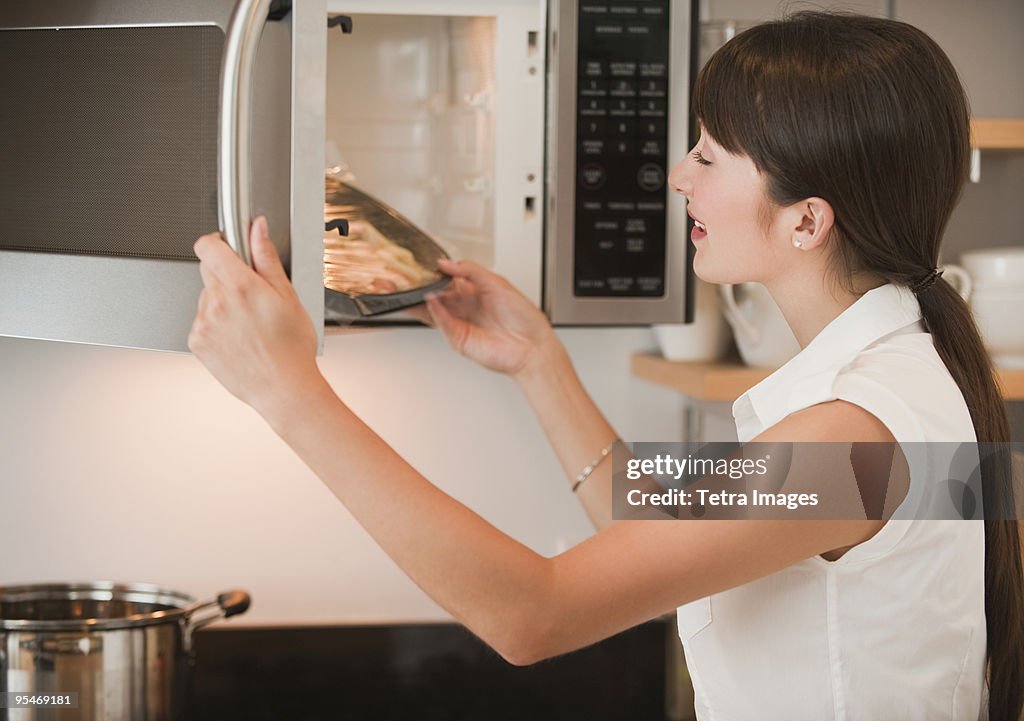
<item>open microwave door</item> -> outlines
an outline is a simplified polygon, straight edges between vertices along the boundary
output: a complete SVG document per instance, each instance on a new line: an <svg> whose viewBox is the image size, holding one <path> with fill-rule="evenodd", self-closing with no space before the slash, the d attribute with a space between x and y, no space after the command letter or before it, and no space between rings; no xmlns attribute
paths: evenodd
<svg viewBox="0 0 1024 721"><path fill-rule="evenodd" d="M321 333L323 325L322 214L326 8L323 0L278 3L267 0L198 0L170 3L137 3L124 0L6 3L0 10L0 96L5 99L0 124L0 335L184 352L202 284L192 246L199 235L223 228L236 243L243 209L247 218L267 214L272 235L303 303ZM239 134L231 136L220 108L242 95L229 117ZM225 192L225 156L232 174L233 190Z"/></svg>

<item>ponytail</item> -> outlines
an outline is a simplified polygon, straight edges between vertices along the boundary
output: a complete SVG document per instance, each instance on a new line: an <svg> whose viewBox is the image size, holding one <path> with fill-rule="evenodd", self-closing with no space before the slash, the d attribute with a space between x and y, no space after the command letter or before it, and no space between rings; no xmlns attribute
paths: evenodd
<svg viewBox="0 0 1024 721"><path fill-rule="evenodd" d="M963 394L973 421L978 442L998 444L998 450L982 464L982 489L985 523L985 602L989 667L988 680L990 690L989 721L1019 721L1024 703L1024 572L1022 568L1020 527L1016 517L1010 453L1001 452L1010 441L1009 424L990 358L985 350L971 313L966 303L950 285L941 281L919 294L918 299L927 329L931 334L938 353Z"/></svg>

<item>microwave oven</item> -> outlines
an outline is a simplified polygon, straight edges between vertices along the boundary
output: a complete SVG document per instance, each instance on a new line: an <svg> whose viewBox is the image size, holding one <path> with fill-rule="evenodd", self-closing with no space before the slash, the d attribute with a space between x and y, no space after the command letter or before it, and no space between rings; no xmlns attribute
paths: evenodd
<svg viewBox="0 0 1024 721"><path fill-rule="evenodd" d="M264 213L300 298L320 330L324 320L324 168L332 167L424 229L455 257L471 258L503 274L561 325L629 325L687 321L693 316L687 221L683 199L670 200L666 182L671 161L688 151L691 127L688 105L697 23L691 0L437 0L182 0L172 3L42 1L0 8L0 92L6 106L0 122L0 335L183 351L202 283L191 247L197 235L219 228L244 258L248 218ZM340 16L351 18L351 34L328 25Z"/></svg>

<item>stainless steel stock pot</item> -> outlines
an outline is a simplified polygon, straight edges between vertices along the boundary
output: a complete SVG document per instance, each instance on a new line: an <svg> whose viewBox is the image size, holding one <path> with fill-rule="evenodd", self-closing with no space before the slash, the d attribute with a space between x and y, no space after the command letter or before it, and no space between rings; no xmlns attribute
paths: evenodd
<svg viewBox="0 0 1024 721"><path fill-rule="evenodd" d="M0 721L178 721L182 718L192 658L192 633L216 620L245 612L251 601L244 591L229 591L212 600L198 603L191 596L149 585L97 582L0 587L0 692L7 692L7 709L0 708ZM57 706L11 707L14 694L30 694L40 697L76 694L77 708L68 707L66 695Z"/></svg>

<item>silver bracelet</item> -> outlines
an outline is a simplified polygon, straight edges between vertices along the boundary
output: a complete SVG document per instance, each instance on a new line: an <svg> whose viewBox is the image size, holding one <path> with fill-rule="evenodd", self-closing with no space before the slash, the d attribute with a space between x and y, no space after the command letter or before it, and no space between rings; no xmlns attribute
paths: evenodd
<svg viewBox="0 0 1024 721"><path fill-rule="evenodd" d="M576 478L576 480L571 489L574 494L579 487L593 472L600 465L603 460L611 454L616 445L622 443L621 439L617 437L609 444L601 450L600 454L589 463Z"/></svg>

